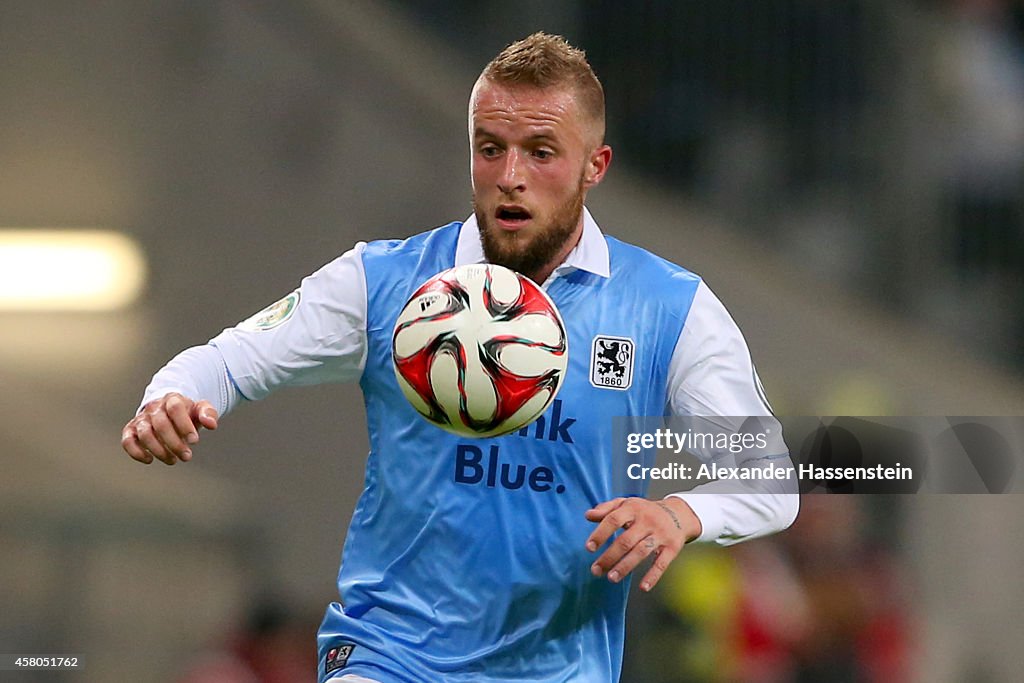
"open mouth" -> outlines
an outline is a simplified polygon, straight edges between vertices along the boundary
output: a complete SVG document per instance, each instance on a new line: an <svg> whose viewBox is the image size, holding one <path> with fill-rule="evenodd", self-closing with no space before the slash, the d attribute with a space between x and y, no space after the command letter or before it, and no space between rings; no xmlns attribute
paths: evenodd
<svg viewBox="0 0 1024 683"><path fill-rule="evenodd" d="M501 205L496 209L495 216L499 223L506 227L520 227L529 221L531 217L530 212L523 207L516 205Z"/></svg>

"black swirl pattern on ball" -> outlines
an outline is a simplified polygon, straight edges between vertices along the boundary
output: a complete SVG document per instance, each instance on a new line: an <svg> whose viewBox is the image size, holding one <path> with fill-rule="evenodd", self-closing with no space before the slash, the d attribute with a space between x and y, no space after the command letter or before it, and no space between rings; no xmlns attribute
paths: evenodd
<svg viewBox="0 0 1024 683"><path fill-rule="evenodd" d="M446 331L428 340L424 346L409 356L401 357L397 351L397 341L400 334L413 325L453 318L470 307L469 293L461 284L447 280L440 280L429 283L413 294L413 301L423 294L434 292L447 295L447 305L442 309L427 315L421 315L398 325L392 338L392 356L401 374L414 390L427 403L428 412L424 413L429 419L446 424L451 424L450 418L440 404L429 380L431 367L438 354L449 354L456 360L460 375L460 396L464 396L465 351L461 342L454 331Z"/></svg>

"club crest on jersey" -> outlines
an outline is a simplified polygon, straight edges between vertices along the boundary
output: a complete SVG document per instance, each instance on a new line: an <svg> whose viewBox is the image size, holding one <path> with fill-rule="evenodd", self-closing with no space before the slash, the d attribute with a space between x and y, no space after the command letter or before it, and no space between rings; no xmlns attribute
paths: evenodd
<svg viewBox="0 0 1024 683"><path fill-rule="evenodd" d="M356 645L350 642L338 642L330 647L325 656L324 668L325 676L346 666Z"/></svg>
<svg viewBox="0 0 1024 683"><path fill-rule="evenodd" d="M604 335L598 335L593 339L590 364L590 381L593 386L606 389L625 390L631 386L633 377L635 346L633 340L628 338Z"/></svg>
<svg viewBox="0 0 1024 683"><path fill-rule="evenodd" d="M238 328L250 331L260 331L273 329L284 323L292 316L298 305L300 294L296 290L279 301L271 305L239 324Z"/></svg>

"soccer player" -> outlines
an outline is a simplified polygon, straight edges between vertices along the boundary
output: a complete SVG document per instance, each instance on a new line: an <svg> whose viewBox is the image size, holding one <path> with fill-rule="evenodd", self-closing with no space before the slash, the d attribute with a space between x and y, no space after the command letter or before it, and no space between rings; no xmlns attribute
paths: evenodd
<svg viewBox="0 0 1024 683"><path fill-rule="evenodd" d="M794 520L798 504L795 489L768 482L741 495L717 481L656 501L626 494L612 469L611 418L618 415L769 415L745 342L725 309L699 277L640 248L606 236L583 205L588 191L603 180L613 156L604 137L604 91L582 53L560 37L537 33L504 49L483 71L472 90L469 106L473 216L405 239L362 243L303 280L299 289L259 314L172 359L151 381L138 414L123 428L122 447L142 463L189 461L201 427L216 430L220 417L244 401L261 399L280 386L358 380L365 399L370 442L365 484L349 527L338 579L341 602L329 605L319 633L319 680L425 683L444 681L616 682L620 675L628 575L647 558L654 560L640 578L642 590L650 591L688 541L732 543L782 530ZM505 265L541 283L561 312L571 342L569 368L557 401L533 426L502 438L462 440L420 419L401 394L391 365L391 335L396 317L417 285L446 268L484 261ZM505 463L553 473L517 487L482 472Z"/></svg>

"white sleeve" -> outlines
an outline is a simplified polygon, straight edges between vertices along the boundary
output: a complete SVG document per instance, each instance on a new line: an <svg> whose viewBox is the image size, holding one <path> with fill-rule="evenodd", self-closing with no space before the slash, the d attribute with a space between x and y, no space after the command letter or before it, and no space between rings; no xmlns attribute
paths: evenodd
<svg viewBox="0 0 1024 683"><path fill-rule="evenodd" d="M209 342L220 351L232 381L245 399L261 399L278 387L358 380L362 373L367 351L366 319L367 300L365 276L361 255L366 243L360 244L304 279L297 290L234 327L227 329Z"/></svg>
<svg viewBox="0 0 1024 683"><path fill-rule="evenodd" d="M230 380L223 358L217 349L210 344L188 348L176 356L157 372L146 389L139 410L149 402L162 397L172 392L177 392L195 401L208 400L221 416L225 415L237 405L241 397L234 385Z"/></svg>
<svg viewBox="0 0 1024 683"><path fill-rule="evenodd" d="M226 329L206 345L189 348L177 355L155 374L145 391L141 406L173 391L195 400L208 400L223 417L243 399L259 399L281 385L355 380L361 375L366 355L366 288L361 256L365 243L360 244L303 280L299 289L233 328Z"/></svg>
<svg viewBox="0 0 1024 683"><path fill-rule="evenodd" d="M772 412L765 396L742 334L724 306L705 284L700 282L670 362L668 400L672 414L682 416L770 417ZM729 545L784 530L795 520L799 507L798 487L795 476L787 480L712 481L686 492L669 494L686 501L702 523L702 532L697 541ZM792 466L780 429L775 464L784 467ZM737 493L737 486L742 486L750 492Z"/></svg>

